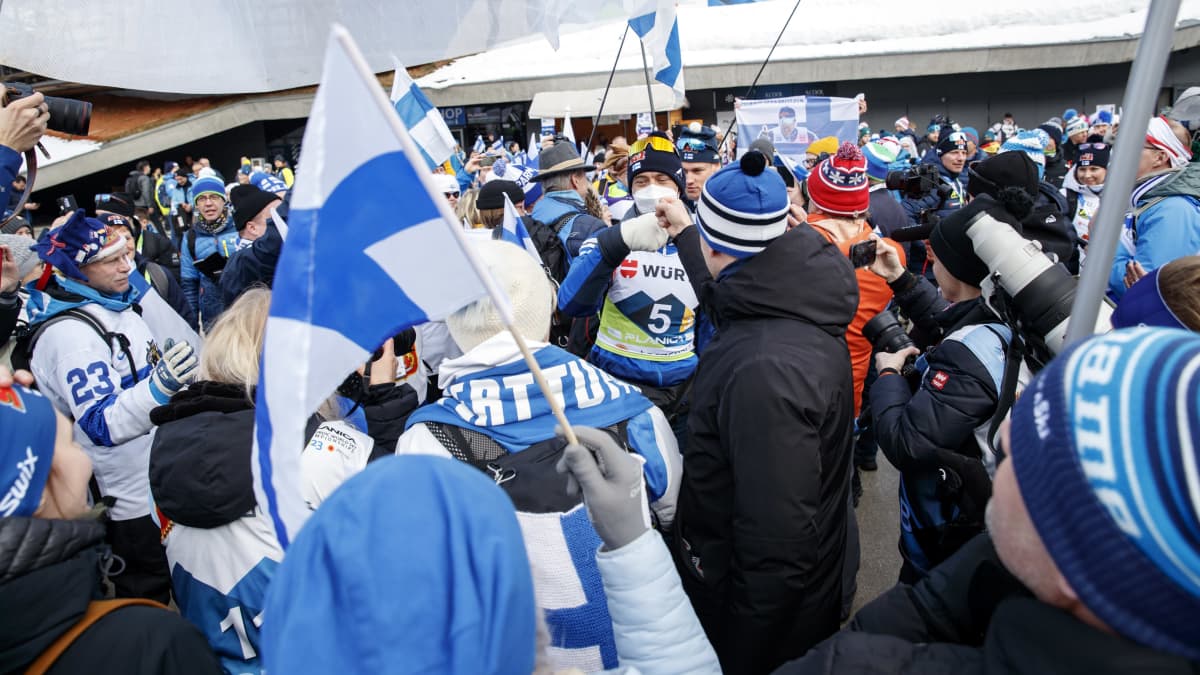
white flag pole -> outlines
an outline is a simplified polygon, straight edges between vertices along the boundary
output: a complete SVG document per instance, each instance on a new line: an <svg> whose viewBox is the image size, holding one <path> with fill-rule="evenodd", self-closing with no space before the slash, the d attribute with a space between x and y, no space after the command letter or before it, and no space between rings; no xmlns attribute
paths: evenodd
<svg viewBox="0 0 1200 675"><path fill-rule="evenodd" d="M275 224L281 235L281 239L286 240L289 230L288 225L284 219L277 212L276 208L272 208L270 214Z"/></svg>
<svg viewBox="0 0 1200 675"><path fill-rule="evenodd" d="M545 396L558 423L562 428L569 443L578 444L578 439L565 415L561 404L550 388L540 368L521 333L514 328L514 317L511 305L503 290L499 288L489 270L483 266L467 240L466 235L459 225L446 199L432 199L438 209L445 224L452 233L466 258L479 275L503 323L512 335L539 388ZM422 158L391 104L379 86L373 73L349 32L341 24L333 24L334 37L364 81L376 84L368 87L408 157ZM440 190L433 183L432 172L418 170L416 173L429 194L440 194ZM425 167L423 160L413 166Z"/></svg>

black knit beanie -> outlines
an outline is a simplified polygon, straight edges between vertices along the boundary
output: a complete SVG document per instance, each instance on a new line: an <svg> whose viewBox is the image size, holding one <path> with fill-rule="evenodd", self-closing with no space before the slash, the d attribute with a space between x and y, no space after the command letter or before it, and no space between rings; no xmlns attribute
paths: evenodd
<svg viewBox="0 0 1200 675"><path fill-rule="evenodd" d="M955 278L976 287L980 286L989 273L987 266L975 253L971 239L967 231L978 215L984 213L1012 227L1018 234L1022 233L1022 227L1018 219L999 202L986 193L975 198L966 206L939 221L929 235L929 242L939 262Z"/></svg>

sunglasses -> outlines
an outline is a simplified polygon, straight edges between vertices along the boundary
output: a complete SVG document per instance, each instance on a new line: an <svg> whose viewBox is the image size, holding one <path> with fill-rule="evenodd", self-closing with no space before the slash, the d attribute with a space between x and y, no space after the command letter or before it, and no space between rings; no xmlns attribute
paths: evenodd
<svg viewBox="0 0 1200 675"><path fill-rule="evenodd" d="M1085 143L1077 147L1079 151L1102 151L1109 147L1109 145L1105 143Z"/></svg>
<svg viewBox="0 0 1200 675"><path fill-rule="evenodd" d="M445 192L443 193L446 198L448 198L452 197L457 198L460 196L460 192L456 191L452 192Z"/></svg>
<svg viewBox="0 0 1200 675"><path fill-rule="evenodd" d="M630 155L636 154L645 150L648 146L657 151L675 153L676 149L669 139L658 136L648 136L645 138L639 139L632 144L630 148Z"/></svg>
<svg viewBox="0 0 1200 675"><path fill-rule="evenodd" d="M716 149L702 139L694 138L681 138L676 145L679 151L690 151L695 152L707 150L715 151Z"/></svg>

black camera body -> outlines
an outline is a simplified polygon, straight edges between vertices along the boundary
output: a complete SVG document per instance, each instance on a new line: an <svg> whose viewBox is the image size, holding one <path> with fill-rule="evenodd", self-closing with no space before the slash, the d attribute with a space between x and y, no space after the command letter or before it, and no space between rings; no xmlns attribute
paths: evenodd
<svg viewBox="0 0 1200 675"><path fill-rule="evenodd" d="M46 96L44 98L49 112L48 129L69 135L86 136L89 130L93 104L89 102L66 98ZM14 82L10 83L0 83L6 94L8 104L34 94L35 90L29 84Z"/></svg>
<svg viewBox="0 0 1200 675"><path fill-rule="evenodd" d="M952 192L952 188L941 181L937 167L931 164L918 164L907 169L889 172L886 177L885 184L887 189L901 191L907 198L921 198L936 191L939 195L940 200L946 199Z"/></svg>

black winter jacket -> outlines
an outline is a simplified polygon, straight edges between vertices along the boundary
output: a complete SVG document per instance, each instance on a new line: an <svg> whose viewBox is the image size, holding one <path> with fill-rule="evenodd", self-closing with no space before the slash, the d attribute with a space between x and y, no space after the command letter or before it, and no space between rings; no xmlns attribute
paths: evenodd
<svg viewBox="0 0 1200 675"><path fill-rule="evenodd" d="M1151 673L1184 675L1200 672L1200 663L1145 648L1120 637L1101 632L1066 613L1034 599L1029 591L1003 567L987 535L979 535L915 586L898 585L861 609L844 630L818 646L803 657L775 671L780 675L818 675L842 673L969 675L973 673L1038 675Z"/></svg>
<svg viewBox="0 0 1200 675"><path fill-rule="evenodd" d="M1044 181L1054 186L1056 190L1062 188L1064 178L1069 168L1068 164L1066 161L1064 148L1059 147L1056 151L1054 155L1045 157L1045 164L1043 178Z"/></svg>
<svg viewBox="0 0 1200 675"><path fill-rule="evenodd" d="M82 617L90 601L102 598L100 562L106 528L97 520L60 520L8 517L0 519L0 608L0 673L21 672ZM70 644L48 673L213 674L222 672L202 635L176 613L152 607L136 606L119 609L100 619Z"/></svg>
<svg viewBox="0 0 1200 675"><path fill-rule="evenodd" d="M1074 228L1072 222L1073 216L1069 214L1066 198L1050 183L1043 181L1039 183L1039 191L1033 209L1029 215L1021 221L1022 230L1020 234L1027 239L1040 241L1043 251L1055 254L1072 274L1079 273L1078 250Z"/></svg>
<svg viewBox="0 0 1200 675"><path fill-rule="evenodd" d="M679 535L676 550L686 588L726 673L762 673L798 655L837 629L841 602L841 573L845 547L853 407L852 375L844 334L858 304L857 283L847 257L810 227L792 229L761 252L701 284L700 307L717 323L717 334L702 353L693 385L683 477L676 520ZM704 266L689 227L676 241L688 272Z"/></svg>
<svg viewBox="0 0 1200 675"><path fill-rule="evenodd" d="M258 284L270 289L282 249L283 241L281 234L274 224L270 223L267 227L266 233L249 246L234 253L227 262L220 279L221 296L226 307L230 306L242 292Z"/></svg>
<svg viewBox="0 0 1200 675"><path fill-rule="evenodd" d="M157 507L171 520L186 526L211 529L230 523L252 511L256 503L252 481L251 454L255 412L244 388L240 386L200 380L174 396L168 404L151 410L151 421L158 427L151 451L149 469L151 490ZM363 409L368 421L368 433L376 443L370 459L394 453L395 443L409 414L417 407L415 390L408 386L381 385L374 392L375 398ZM309 421L305 437L310 438L321 420L315 414Z"/></svg>
<svg viewBox="0 0 1200 675"><path fill-rule="evenodd" d="M948 305L925 278L906 275L892 285L896 302L936 346L929 348L924 356L925 368L915 395L906 379L890 373L877 378L869 393L876 443L901 474L902 519L900 549L906 561L919 572L927 571L982 529L983 508L990 494L990 482L975 435L976 428L989 422L999 401L998 383L1002 375L1004 349L1008 341L1008 331L980 299Z"/></svg>
<svg viewBox="0 0 1200 675"><path fill-rule="evenodd" d="M161 265L179 282L180 276L181 256L169 237L143 228L140 235L140 242L137 252L147 260Z"/></svg>

